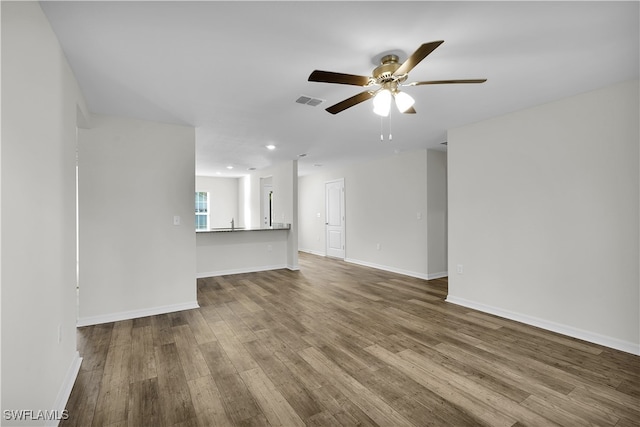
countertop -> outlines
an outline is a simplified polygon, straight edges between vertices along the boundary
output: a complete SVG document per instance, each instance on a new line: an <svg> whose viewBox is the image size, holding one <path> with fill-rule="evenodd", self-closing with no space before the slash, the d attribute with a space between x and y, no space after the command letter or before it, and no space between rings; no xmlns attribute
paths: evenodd
<svg viewBox="0 0 640 427"><path fill-rule="evenodd" d="M290 224L275 224L271 227L259 228L253 228L249 227L249 228L238 227L230 228L232 227L222 228L200 229L196 229L196 233L208 233L231 232L261 231L286 230L290 230L291 227Z"/></svg>

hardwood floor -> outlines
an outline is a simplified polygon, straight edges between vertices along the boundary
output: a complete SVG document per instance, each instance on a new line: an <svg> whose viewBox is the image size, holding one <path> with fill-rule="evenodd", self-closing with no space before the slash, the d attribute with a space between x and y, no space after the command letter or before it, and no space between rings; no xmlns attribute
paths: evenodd
<svg viewBox="0 0 640 427"><path fill-rule="evenodd" d="M200 309L81 328L77 330L83 364L67 406L70 416L61 426L350 426L359 425L400 426L531 426L564 425L638 426L640 418L640 357L563 336L443 302L447 292L447 279L425 281L302 253L299 272L284 270L200 279L197 284Z"/></svg>

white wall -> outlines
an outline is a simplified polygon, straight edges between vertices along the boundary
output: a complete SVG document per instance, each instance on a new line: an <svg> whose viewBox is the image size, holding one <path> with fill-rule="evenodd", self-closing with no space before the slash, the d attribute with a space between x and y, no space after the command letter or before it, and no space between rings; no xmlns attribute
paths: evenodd
<svg viewBox="0 0 640 427"><path fill-rule="evenodd" d="M4 420L4 410L63 410L79 367L80 360L75 346L76 296L75 160L77 107L83 107L80 91L55 37L37 2L1 2L2 57L1 196L2 211L1 226L1 272L2 292L1 315L2 364L1 369L3 425L43 425L44 421L26 421L22 423Z"/></svg>
<svg viewBox="0 0 640 427"><path fill-rule="evenodd" d="M79 324L91 324L183 309L197 306L196 293L194 205L195 179L195 128L137 120L94 115L91 129L83 130L79 133L80 285ZM172 223L176 215L181 217L181 225L177 226Z"/></svg>
<svg viewBox="0 0 640 427"><path fill-rule="evenodd" d="M297 179L297 160L292 161L287 161L259 171L254 171L249 175L241 179L240 186L241 211L247 208L250 212L251 222L249 226L253 228L260 228L262 224L260 213L262 201L261 188L261 179L268 178L273 188L273 213L272 222L293 224L298 209L297 202Z"/></svg>
<svg viewBox="0 0 640 427"><path fill-rule="evenodd" d="M422 278L431 278L430 274L443 272L442 266L435 262L433 272L428 268L428 236L427 232L428 190L428 150L418 150L372 161L355 164L347 168L322 172L300 177L299 182L299 199L300 248L305 251L325 255L325 182L340 178L345 179L346 241L346 260L352 262ZM440 167L434 167L432 189L442 187L434 197L433 208L437 212L440 193L446 193L446 177L442 175L442 154L435 153L431 162ZM437 255L437 251L444 252L444 246L435 242L432 256L444 258L444 254ZM379 242L380 250L376 249Z"/></svg>
<svg viewBox="0 0 640 427"><path fill-rule="evenodd" d="M297 160L281 163L262 170L253 172L249 175L240 179L239 203L240 207L239 215L243 219L240 224L245 227L252 228L260 228L262 224L260 213L262 197L261 192L261 179L270 177L273 189L273 223L285 223L291 225L287 241L287 268L297 270L298 266L298 174Z"/></svg>
<svg viewBox="0 0 640 427"><path fill-rule="evenodd" d="M209 192L210 204L210 228L223 228L230 227L230 223L232 218L234 219L234 225L240 228L239 203L239 178L232 178L196 176L195 187L197 192Z"/></svg>
<svg viewBox="0 0 640 427"><path fill-rule="evenodd" d="M241 227L252 228L260 228L262 223L260 217L261 213L260 178L256 176L247 175L239 179L239 194L238 198L239 210L239 224Z"/></svg>
<svg viewBox="0 0 640 427"><path fill-rule="evenodd" d="M449 208L449 300L640 355L639 200L639 91L637 80L616 85L452 130L448 136ZM463 265L463 274L453 274L458 264Z"/></svg>

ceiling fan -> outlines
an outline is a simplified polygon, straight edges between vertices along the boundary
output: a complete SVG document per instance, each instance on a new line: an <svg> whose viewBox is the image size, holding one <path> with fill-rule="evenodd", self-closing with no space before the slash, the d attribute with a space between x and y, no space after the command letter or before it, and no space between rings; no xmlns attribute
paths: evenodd
<svg viewBox="0 0 640 427"><path fill-rule="evenodd" d="M412 97L406 93L399 90L400 87L439 84L468 83L483 83L487 79L446 80L420 81L404 84L408 77L408 73L421 61L443 43L443 41L433 41L422 45L400 65L398 56L394 54L385 55L381 59L381 64L374 69L371 76L364 76L316 70L309 76L308 81L351 85L367 87L368 89L325 109L333 115L374 97L374 113L383 116L387 116L390 110L391 100L395 99L396 105L401 113L413 114L417 112L413 107L414 101Z"/></svg>

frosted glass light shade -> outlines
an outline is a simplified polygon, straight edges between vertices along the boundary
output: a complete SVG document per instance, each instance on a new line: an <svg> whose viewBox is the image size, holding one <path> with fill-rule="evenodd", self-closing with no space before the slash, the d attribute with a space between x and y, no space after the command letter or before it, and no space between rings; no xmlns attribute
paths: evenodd
<svg viewBox="0 0 640 427"><path fill-rule="evenodd" d="M389 114L391 102L391 98L392 96L390 91L385 89L378 92L373 100L374 109L374 113L381 116L387 117Z"/></svg>
<svg viewBox="0 0 640 427"><path fill-rule="evenodd" d="M403 113L407 110L414 105L415 101L411 96L403 92L399 92L395 94L395 99L396 105L399 111Z"/></svg>

